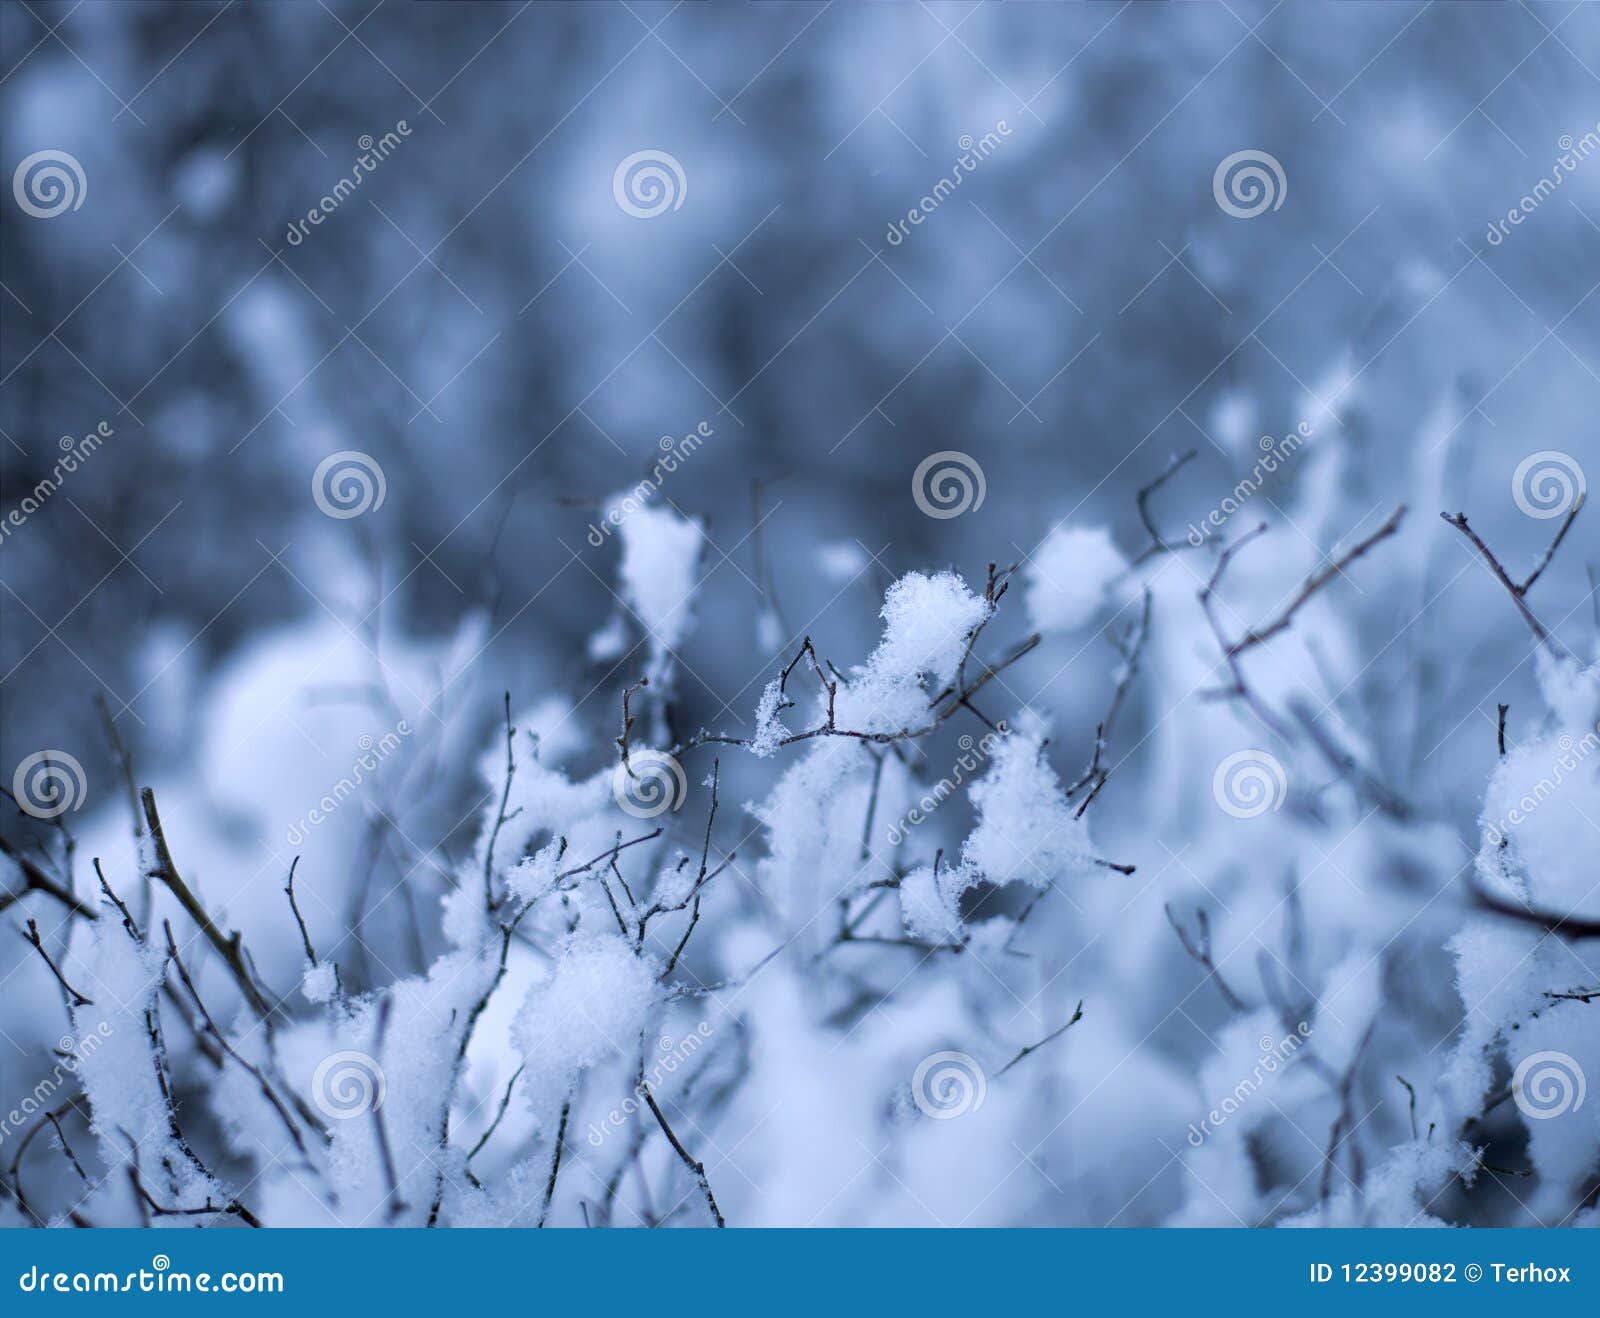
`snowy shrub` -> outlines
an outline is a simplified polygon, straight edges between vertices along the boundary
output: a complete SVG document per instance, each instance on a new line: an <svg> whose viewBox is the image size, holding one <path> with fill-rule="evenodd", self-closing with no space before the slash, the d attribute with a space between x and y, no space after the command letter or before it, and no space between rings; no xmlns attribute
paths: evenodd
<svg viewBox="0 0 1600 1318"><path fill-rule="evenodd" d="M0 742L0 1225L16 1227L1600 1226L1600 644L1586 475L1596 475L1596 8L1522 5L661 5L258 5L87 1L0 6L7 163L55 161L0 193ZM1502 224L1562 157L1560 196ZM74 206L27 189L77 179Z"/></svg>

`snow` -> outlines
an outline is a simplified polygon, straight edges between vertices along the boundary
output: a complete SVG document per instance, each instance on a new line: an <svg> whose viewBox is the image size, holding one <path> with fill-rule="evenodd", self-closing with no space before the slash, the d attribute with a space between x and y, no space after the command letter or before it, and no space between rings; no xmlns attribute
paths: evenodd
<svg viewBox="0 0 1600 1318"><path fill-rule="evenodd" d="M1021 882L1038 889L1066 879L1081 876L1093 869L1093 854L1087 821L1075 817L1074 808L1067 801L1061 783L1045 757L1042 733L1019 728L1000 741L987 771L973 786L970 794L980 822L966 840L962 853L963 863L992 883Z"/></svg>
<svg viewBox="0 0 1600 1318"><path fill-rule="evenodd" d="M938 686L948 685L955 676L968 639L974 629L990 615L990 604L967 589L961 578L950 572L929 576L912 571L895 582L887 592L881 613L885 623L884 637L868 664L874 678L888 679L907 678L925 674Z"/></svg>
<svg viewBox="0 0 1600 1318"><path fill-rule="evenodd" d="M1042 633L1070 632L1083 626L1103 607L1114 583L1128 571L1129 565L1106 529L1098 527L1078 528L1063 524L1054 529L1033 554L1025 570L1025 602L1031 625Z"/></svg>
<svg viewBox="0 0 1600 1318"><path fill-rule="evenodd" d="M314 1004L324 1004L332 1000L337 988L337 980L335 968L332 962L323 961L313 966L308 961L301 979L301 992L307 1001Z"/></svg>
<svg viewBox="0 0 1600 1318"><path fill-rule="evenodd" d="M619 574L625 601L650 638L654 650L661 654L681 646L692 622L692 605L697 583L697 570L704 534L699 521L682 517L669 508L639 506L625 512L619 528L622 552ZM631 491L617 496L607 509L622 512L622 501L631 497Z"/></svg>
<svg viewBox="0 0 1600 1318"><path fill-rule="evenodd" d="M651 959L637 955L619 935L608 934L576 938L561 956L548 980L529 991L512 1028L514 1042L526 1062L524 1092L535 1113L548 1114L559 1108L583 1071L607 1059L633 1056L660 992L656 979L659 969Z"/></svg>

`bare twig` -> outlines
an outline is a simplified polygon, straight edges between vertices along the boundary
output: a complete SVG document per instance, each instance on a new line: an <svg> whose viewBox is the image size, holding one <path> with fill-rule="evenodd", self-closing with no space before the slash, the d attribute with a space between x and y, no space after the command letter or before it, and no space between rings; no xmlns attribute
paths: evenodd
<svg viewBox="0 0 1600 1318"><path fill-rule="evenodd" d="M1083 1004L1080 999L1071 1018L1064 1024L1037 1042L1024 1047L996 1073L997 1077L1004 1074L1032 1053L1042 1048L1063 1034L1083 1017Z"/></svg>
<svg viewBox="0 0 1600 1318"><path fill-rule="evenodd" d="M660 1127L679 1158L696 1178L717 1227L726 1227L726 1222L719 1208L702 1163L694 1159L677 1137L648 1086L641 1086L646 1102Z"/></svg>
<svg viewBox="0 0 1600 1318"><path fill-rule="evenodd" d="M501 828L508 819L507 810L512 783L515 773L514 748L514 728L511 721L510 691L505 691L504 696L504 712L506 739L506 772L500 801L495 820L486 843L483 870L483 879L486 909L492 914L496 908L493 886L493 863L495 847Z"/></svg>
<svg viewBox="0 0 1600 1318"><path fill-rule="evenodd" d="M226 935L221 931L182 878L174 863L152 790L148 787L141 790L141 802L154 849L155 866L149 873L149 877L159 879L173 894L223 960L248 1004L263 1021L269 1018L272 1010L249 969L242 950L242 935L236 931Z"/></svg>
<svg viewBox="0 0 1600 1318"><path fill-rule="evenodd" d="M1397 532L1406 512L1405 505L1400 505L1377 531L1362 540L1334 561L1308 577L1285 608L1272 620L1250 630L1226 648L1228 656L1233 658L1265 642L1291 626L1296 613L1316 592L1377 544Z"/></svg>
<svg viewBox="0 0 1600 1318"><path fill-rule="evenodd" d="M1584 502L1581 496L1575 503L1553 541L1529 578L1519 584L1513 580L1499 560L1469 523L1465 513L1439 513L1442 519L1461 533L1478 551L1494 576L1504 586L1534 637L1559 657L1571 657L1571 651L1542 624L1525 601L1528 591L1542 573L1562 541Z"/></svg>
<svg viewBox="0 0 1600 1318"><path fill-rule="evenodd" d="M1197 450L1192 449L1174 456L1160 474L1136 493L1136 502L1140 520L1152 542L1133 561L1133 565L1137 566L1162 553L1175 552L1185 547L1187 542L1177 544L1167 541L1158 528L1149 510L1149 499L1158 491L1185 465L1197 456Z"/></svg>
<svg viewBox="0 0 1600 1318"><path fill-rule="evenodd" d="M1526 923L1570 940L1577 940L1600 937L1600 918L1588 918L1535 908L1495 896L1475 884L1469 884L1475 904L1481 909Z"/></svg>
<svg viewBox="0 0 1600 1318"><path fill-rule="evenodd" d="M572 1106L572 1099L570 1095L563 1104L554 1143L551 1166L545 1189L537 1226L541 1227L545 1225L553 1199L562 1163L567 1128Z"/></svg>
<svg viewBox="0 0 1600 1318"><path fill-rule="evenodd" d="M93 1005L92 1000L79 992L68 983L63 973L50 956L44 946L35 921L31 918L26 921L26 931L21 931L24 939L34 947L71 1001L71 1006Z"/></svg>
<svg viewBox="0 0 1600 1318"><path fill-rule="evenodd" d="M1198 938L1192 940L1187 930L1176 918L1170 904L1164 904L1164 910L1185 951L1208 972L1229 1007L1235 1011L1245 1011L1245 1005L1227 984L1213 958L1209 920L1204 908L1196 908L1196 920L1198 928Z"/></svg>
<svg viewBox="0 0 1600 1318"><path fill-rule="evenodd" d="M73 915L92 920L97 919L97 912L80 902L71 891L52 878L32 859L0 837L0 853L12 860L22 872L24 883L22 890L0 893L0 913L14 904L29 892L41 892L65 906Z"/></svg>

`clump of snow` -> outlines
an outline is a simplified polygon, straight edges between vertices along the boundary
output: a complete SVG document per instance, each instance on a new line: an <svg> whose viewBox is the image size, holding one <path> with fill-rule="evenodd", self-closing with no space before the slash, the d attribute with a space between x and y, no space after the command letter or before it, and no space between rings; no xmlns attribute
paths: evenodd
<svg viewBox="0 0 1600 1318"><path fill-rule="evenodd" d="M314 965L308 962L305 967L300 986L301 992L307 1001L314 1004L323 1004L332 1000L337 990L337 979L334 964L327 960Z"/></svg>
<svg viewBox="0 0 1600 1318"><path fill-rule="evenodd" d="M1054 771L1044 755L1042 733L1018 728L999 742L987 772L972 787L969 794L980 820L965 842L962 862L994 884L1019 881L1041 889L1066 875L1084 872L1094 865L1087 821L1076 818Z"/></svg>
<svg viewBox="0 0 1600 1318"><path fill-rule="evenodd" d="M583 1071L608 1058L631 1055L658 999L657 967L652 958L636 955L628 943L615 933L576 938L565 950L548 979L530 990L512 1027L514 1043L526 1061L526 1090L535 1112L547 1113L560 1105Z"/></svg>
<svg viewBox="0 0 1600 1318"><path fill-rule="evenodd" d="M926 674L939 686L947 685L954 677L972 631L989 616L992 606L985 599L970 592L959 576L947 572L929 576L912 571L889 587L881 612L886 625L884 636L868 664L876 675L900 678Z"/></svg>
<svg viewBox="0 0 1600 1318"><path fill-rule="evenodd" d="M937 944L957 943L962 940L959 900L962 892L970 885L972 876L963 871L948 869L936 874L934 868L924 866L904 876L899 889L902 917L908 935L915 940Z"/></svg>
<svg viewBox="0 0 1600 1318"><path fill-rule="evenodd" d="M856 541L835 541L822 545L818 552L818 566L825 577L836 584L850 580L864 569L868 560L865 552Z"/></svg>
<svg viewBox="0 0 1600 1318"><path fill-rule="evenodd" d="M590 636L586 648L587 656L592 662L603 663L619 658L627 650L628 638L626 622L621 613L614 613L604 625Z"/></svg>
<svg viewBox="0 0 1600 1318"><path fill-rule="evenodd" d="M192 1206L221 1193L219 1186L190 1162L174 1136L164 1084L166 1058L152 1046L151 1023L158 1020L156 992L162 980L162 960L145 942L136 942L107 905L91 936L94 1002L78 1006L74 1012L76 1072L93 1115L93 1129L100 1138L108 1166L124 1166L131 1152L153 1192L180 1206Z"/></svg>
<svg viewBox="0 0 1600 1318"><path fill-rule="evenodd" d="M651 638L653 647L664 651L677 647L686 636L692 618L691 605L696 586L696 572L704 534L698 520L683 518L669 508L635 507L622 519L619 529L622 551L620 574L623 596ZM632 497L631 492L613 499L607 513Z"/></svg>
<svg viewBox="0 0 1600 1318"><path fill-rule="evenodd" d="M756 636L758 649L765 654L776 653L784 644L784 630L780 619L775 610L768 606L763 606L756 615Z"/></svg>
<svg viewBox="0 0 1600 1318"><path fill-rule="evenodd" d="M687 902L693 891L699 871L681 852L677 863L662 870L657 879L651 894L651 904L666 909L676 909Z"/></svg>
<svg viewBox="0 0 1600 1318"><path fill-rule="evenodd" d="M1033 555L1025 571L1025 603L1032 627L1043 633L1071 631L1089 621L1104 602L1113 582L1128 569L1128 563L1104 528L1072 528L1062 525L1055 528Z"/></svg>
<svg viewBox="0 0 1600 1318"><path fill-rule="evenodd" d="M558 839L540 848L534 855L526 857L510 869L508 876L508 886L513 896L523 905L532 905L550 892L556 882L563 851Z"/></svg>
<svg viewBox="0 0 1600 1318"><path fill-rule="evenodd" d="M783 700L779 679L774 678L765 688L756 710L756 729L751 741L750 750L759 757L766 758L775 753L781 740L789 734L778 717Z"/></svg>

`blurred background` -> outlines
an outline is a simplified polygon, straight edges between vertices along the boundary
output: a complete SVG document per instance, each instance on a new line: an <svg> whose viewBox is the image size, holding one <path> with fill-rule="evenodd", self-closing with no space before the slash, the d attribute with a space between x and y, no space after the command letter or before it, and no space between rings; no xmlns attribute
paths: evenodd
<svg viewBox="0 0 1600 1318"><path fill-rule="evenodd" d="M902 572L1025 561L1057 524L1103 526L1130 558L1148 543L1134 498L1179 453L1197 453L1152 501L1166 535L1179 540L1253 469L1266 436L1315 433L1227 528L1268 520L1290 582L1407 502L1404 532L1329 594L1351 661L1340 707L1376 767L1472 849L1499 701L1534 718L1532 650L1505 595L1436 514L1461 509L1515 571L1530 568L1557 525L1520 510L1512 477L1532 453L1559 450L1574 471L1600 471L1600 151L1600 14L1582 4L662 3L26 3L0 6L2 159L14 189L0 208L0 516L20 506L84 435L111 432L0 540L0 770L48 747L76 758L88 784L83 830L127 831L126 793L106 722L186 825L191 867L237 922L282 921L280 883L296 822L400 716L419 731L313 845L365 875L469 854L505 695L519 712L547 704L549 735L588 773L612 756L623 686L646 671L649 645L619 596L617 536L590 536L608 497L645 479L672 439L707 434L658 496L707 528L693 621L679 645L672 731L749 733L761 688L806 633L842 668L871 650L883 588ZM1184 766L1154 682L1134 685L1121 727L1126 760L1096 806L1102 851L1147 865L1181 851L1194 826L1171 784L1209 782L1213 759ZM1091 625L1028 656L996 704L1048 706L1064 778L1080 770L1121 659ZM1538 587L1548 623L1579 650L1591 643L1583 520ZM912 494L918 464L942 450L968 454L984 475L984 500L957 518L927 517ZM353 450L382 472L382 499L358 517L330 516L313 492L324 460ZM438 937L387 905L394 964L351 968L358 987L425 965ZM1224 207L1218 165L1240 150L1272 157L1271 206ZM67 207L19 204L23 162L41 150L70 155ZM1216 662L1202 619L1157 612L1174 673ZM723 769L733 805L763 795L772 767L746 759ZM651 193L618 172L639 151L672 159ZM293 928L258 953L268 977L295 973ZM1441 935L1437 983L1422 1014L1452 1019ZM333 895L307 918L331 930L361 905ZM1277 588L1240 609L1240 627L1269 613ZM1199 561L1171 590L1192 611ZM1027 630L1019 607L993 639L1008 644Z"/></svg>

